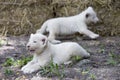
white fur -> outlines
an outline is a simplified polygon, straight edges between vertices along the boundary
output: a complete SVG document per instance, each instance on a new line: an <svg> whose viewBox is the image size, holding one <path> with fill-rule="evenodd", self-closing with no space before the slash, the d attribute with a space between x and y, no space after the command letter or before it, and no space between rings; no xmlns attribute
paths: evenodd
<svg viewBox="0 0 120 80"><path fill-rule="evenodd" d="M83 57L89 57L90 55L89 53L78 44L74 42L66 42L59 44L53 44L48 41L47 37L41 34L31 34L29 41L27 45L29 51L33 51L32 52L34 56L32 61L28 62L28 64L23 67L22 68L21 70L25 73L31 73L36 71L42 67L46 66L50 61L52 58L53 62L54 63L55 63L59 65L68 61L69 61L70 57L73 56L77 55Z"/></svg>
<svg viewBox="0 0 120 80"><path fill-rule="evenodd" d="M99 19L97 17L95 12L92 7L88 7L86 10L77 15L69 17L64 17L56 18L48 20L47 21L43 23L42 27L38 30L37 29L37 33L42 33L42 34L46 32L49 32L49 36L48 38L51 42L52 40L54 44L55 41L55 43L57 42L59 43L60 41L55 40L55 36L58 35L68 35L73 34L77 32L81 33L79 34L84 34L88 36L93 39L99 37L99 35L94 33L91 31L87 29L87 24L92 22L96 23ZM86 18L86 15L89 14L88 18Z"/></svg>

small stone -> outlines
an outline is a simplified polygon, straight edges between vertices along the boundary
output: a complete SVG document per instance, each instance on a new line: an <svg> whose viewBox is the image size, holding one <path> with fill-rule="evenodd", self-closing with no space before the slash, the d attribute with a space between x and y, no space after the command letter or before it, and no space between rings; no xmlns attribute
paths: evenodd
<svg viewBox="0 0 120 80"><path fill-rule="evenodd" d="M91 62L89 59L85 59L81 60L78 64L77 62L77 66L81 66L87 64Z"/></svg>

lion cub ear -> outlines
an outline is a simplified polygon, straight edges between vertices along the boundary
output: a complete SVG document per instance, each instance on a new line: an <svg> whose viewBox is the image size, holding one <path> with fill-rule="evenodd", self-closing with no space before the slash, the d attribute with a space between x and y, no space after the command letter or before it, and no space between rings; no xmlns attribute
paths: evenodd
<svg viewBox="0 0 120 80"><path fill-rule="evenodd" d="M41 40L43 43L43 45L46 45L47 44L47 40L48 39L44 38Z"/></svg>
<svg viewBox="0 0 120 80"><path fill-rule="evenodd" d="M93 9L92 6L88 6L90 7L86 8L90 10L91 9L92 10Z"/></svg>
<svg viewBox="0 0 120 80"><path fill-rule="evenodd" d="M46 39L44 38L42 39L43 45L45 43Z"/></svg>

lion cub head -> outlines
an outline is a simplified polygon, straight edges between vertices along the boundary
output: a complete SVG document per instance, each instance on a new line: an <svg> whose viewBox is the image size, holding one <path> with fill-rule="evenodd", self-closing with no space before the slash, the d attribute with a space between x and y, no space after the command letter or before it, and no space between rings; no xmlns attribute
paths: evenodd
<svg viewBox="0 0 120 80"><path fill-rule="evenodd" d="M45 36L41 34L32 34L31 33L30 38L26 46L28 50L32 53L36 53L39 54L43 51L47 44L47 40L48 41L46 36Z"/></svg>
<svg viewBox="0 0 120 80"><path fill-rule="evenodd" d="M85 20L87 24L92 23L90 22L95 23L99 21L99 20L96 14L96 13L92 7L88 7L84 12L85 16Z"/></svg>

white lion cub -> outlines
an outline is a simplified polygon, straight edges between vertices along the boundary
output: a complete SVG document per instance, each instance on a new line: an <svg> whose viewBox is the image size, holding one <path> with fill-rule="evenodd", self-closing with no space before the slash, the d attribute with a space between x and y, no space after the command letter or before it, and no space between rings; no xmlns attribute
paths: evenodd
<svg viewBox="0 0 120 80"><path fill-rule="evenodd" d="M90 56L90 54L78 44L74 42L66 42L59 44L53 44L49 42L47 37L41 34L31 34L29 41L27 45L28 50L32 53L33 53L34 57L33 57L32 61L28 62L27 65L23 66L21 70L25 73L31 73L36 71L40 69L40 67L43 67L46 66L50 61L52 57L53 63L54 63L59 65L66 62L70 59L71 56L73 56L77 55L83 57L83 58L86 57L86 58Z"/></svg>
<svg viewBox="0 0 120 80"><path fill-rule="evenodd" d="M55 36L60 35L69 35L73 34L77 32L81 34L84 34L88 36L93 39L97 38L98 36L99 38L99 35L94 33L91 31L87 29L87 24L93 22L95 23L100 20L98 18L96 14L96 13L93 9L92 7L88 7L88 8L79 14L74 16L68 17L64 17L56 18L48 20L45 22L43 24L39 30L37 30L37 33L42 33L42 34L46 32L50 32L49 33L48 39L54 43L60 43L60 41L56 40L55 41Z"/></svg>

